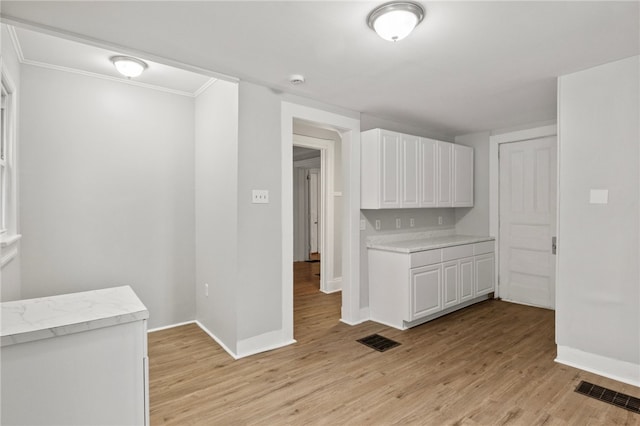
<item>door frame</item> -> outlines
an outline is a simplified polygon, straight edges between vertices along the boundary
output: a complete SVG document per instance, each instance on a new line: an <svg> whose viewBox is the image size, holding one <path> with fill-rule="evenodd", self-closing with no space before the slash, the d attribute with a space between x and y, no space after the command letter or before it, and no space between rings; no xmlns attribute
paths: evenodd
<svg viewBox="0 0 640 426"><path fill-rule="evenodd" d="M500 238L499 231L499 145L505 143L519 142L529 140L552 136L557 136L557 125L553 124L524 130L517 131L490 136L489 169L490 171L490 203L489 208L490 230L490 235L495 238L495 268L496 286L495 297L499 299L501 289L499 279L500 258L499 245ZM556 197L559 197L559 172L556 181ZM559 204L556 204L556 216L557 217ZM556 269L556 289L557 287L557 267ZM559 157L556 165L559 166Z"/></svg>
<svg viewBox="0 0 640 426"><path fill-rule="evenodd" d="M335 144L333 140L317 138L293 134L293 146L316 149L320 151L320 197L321 201L320 208L319 247L322 254L320 265L320 291L327 294L341 290L342 277L335 277L334 262L335 245L334 236L335 231L334 218L334 197L336 196L334 179L335 159Z"/></svg>
<svg viewBox="0 0 640 426"><path fill-rule="evenodd" d="M342 226L342 294L341 321L353 325L363 322L360 312L360 232L359 228L360 216L360 119L337 114L289 102L281 101L281 108L281 190L282 262L281 266L282 282L282 330L284 338L293 339L293 164L292 152L293 140L293 122L296 118L318 127L337 131L342 139L343 197Z"/></svg>

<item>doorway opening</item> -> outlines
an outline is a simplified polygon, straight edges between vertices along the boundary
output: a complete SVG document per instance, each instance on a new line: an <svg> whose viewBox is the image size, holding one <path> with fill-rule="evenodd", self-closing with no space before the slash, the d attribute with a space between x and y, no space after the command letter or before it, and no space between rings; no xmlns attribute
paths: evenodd
<svg viewBox="0 0 640 426"><path fill-rule="evenodd" d="M341 291L335 295L341 299L340 314L340 321L353 325L362 322L360 303L360 236L359 227L360 169L359 165L360 149L360 123L358 119L288 102L282 102L281 118L282 154L282 225L283 229L282 248L282 328L283 338L293 340L294 318L294 296L292 263L294 258L293 205L293 165L292 150L294 134L294 125L305 125L324 130L329 130L338 134L341 142L339 152L343 165L336 170L341 175L343 183L342 191L334 191L334 201L339 200L334 210L338 212L333 218L340 217L340 241L334 244L335 252L332 258L328 256L326 248L321 248L323 260L320 265L323 270L332 259L339 262L341 279Z"/></svg>

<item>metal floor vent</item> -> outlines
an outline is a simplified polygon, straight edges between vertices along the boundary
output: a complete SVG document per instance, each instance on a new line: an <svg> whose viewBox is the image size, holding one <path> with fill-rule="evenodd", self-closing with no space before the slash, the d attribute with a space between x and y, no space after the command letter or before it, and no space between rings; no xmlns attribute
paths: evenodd
<svg viewBox="0 0 640 426"><path fill-rule="evenodd" d="M638 398L617 392L582 380L581 382L575 390L578 393L586 395L591 397L631 411L640 414L640 398Z"/></svg>
<svg viewBox="0 0 640 426"><path fill-rule="evenodd" d="M356 341L378 351L383 352L396 346L400 345L400 343L379 335L378 334L375 334L359 339Z"/></svg>

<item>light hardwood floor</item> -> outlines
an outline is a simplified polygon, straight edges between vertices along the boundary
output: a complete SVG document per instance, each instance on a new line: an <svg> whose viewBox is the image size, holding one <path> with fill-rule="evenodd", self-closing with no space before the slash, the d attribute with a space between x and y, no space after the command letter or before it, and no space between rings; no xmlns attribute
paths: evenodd
<svg viewBox="0 0 640 426"><path fill-rule="evenodd" d="M638 397L640 389L555 363L554 315L551 311L497 301L487 301L403 332L370 322L355 326L339 323L340 293L326 295L318 292L318 263L295 264L295 336L298 344L235 361L194 324L151 333L149 339L151 425L224 425L247 424L272 425L376 425L399 424L440 425L640 425L640 415L575 393L574 389L582 379ZM355 341L375 332L402 343L398 347L379 353Z"/></svg>

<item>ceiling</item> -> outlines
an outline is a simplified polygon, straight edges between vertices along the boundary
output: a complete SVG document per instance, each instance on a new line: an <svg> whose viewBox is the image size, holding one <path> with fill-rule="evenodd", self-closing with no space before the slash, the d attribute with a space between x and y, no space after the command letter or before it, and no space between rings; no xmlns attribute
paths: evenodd
<svg viewBox="0 0 640 426"><path fill-rule="evenodd" d="M96 1L2 1L2 17L7 23L26 24L86 39L97 45L121 46L125 50L147 55L159 63L176 64L235 77L373 116L403 123L451 136L477 131L512 127L556 118L556 77L640 53L640 11L638 1L617 2L607 1L530 2L516 1L486 2L478 1L420 2L426 9L426 18L408 38L396 43L384 41L367 27L366 18L371 9L384 2L356 1L144 1L140 2ZM307 77L304 85L289 85L288 76L299 73Z"/></svg>
<svg viewBox="0 0 640 426"><path fill-rule="evenodd" d="M117 50L106 49L22 28L9 26L7 30L15 45L20 52L21 62L28 64L66 69L87 74L96 75L185 95L194 96L202 88L215 81L212 77L152 61L146 59L148 67L142 75L134 79L128 79L117 72L109 58L124 53Z"/></svg>

